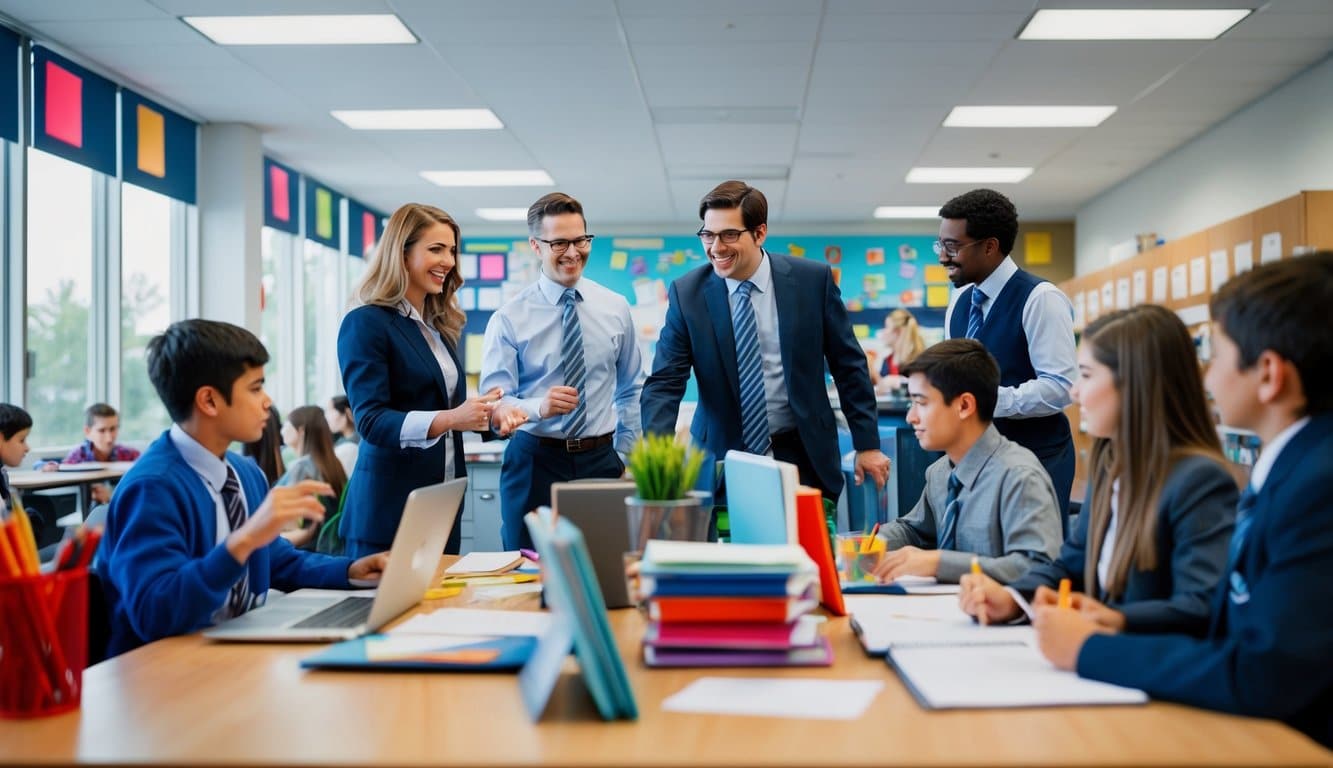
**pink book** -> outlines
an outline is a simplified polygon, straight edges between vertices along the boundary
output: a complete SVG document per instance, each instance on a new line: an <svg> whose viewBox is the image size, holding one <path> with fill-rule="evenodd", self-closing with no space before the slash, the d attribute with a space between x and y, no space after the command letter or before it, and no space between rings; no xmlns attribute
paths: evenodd
<svg viewBox="0 0 1333 768"><path fill-rule="evenodd" d="M805 616L792 623L722 622L692 623L650 623L642 642L660 649L677 648L742 650L786 650L794 648L810 648L819 642L818 629L821 619L815 616Z"/></svg>

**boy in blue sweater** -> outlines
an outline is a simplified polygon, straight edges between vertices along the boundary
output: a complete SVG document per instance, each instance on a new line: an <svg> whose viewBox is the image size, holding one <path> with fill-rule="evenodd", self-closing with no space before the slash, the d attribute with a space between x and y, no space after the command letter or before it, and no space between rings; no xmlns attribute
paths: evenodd
<svg viewBox="0 0 1333 768"><path fill-rule="evenodd" d="M1239 714L1280 719L1333 748L1333 538L1333 502L1327 489L1333 462L1333 337L1328 332L1328 308L1333 305L1333 252L1327 251L1265 265L1226 283L1212 300L1214 357L1205 380L1226 424L1256 431L1264 445L1240 500L1225 576L1212 595L1212 616L1207 636L1109 634L1076 611L1040 606L1035 621L1042 651L1056 666L1076 670L1081 676L1145 690L1153 697Z"/></svg>
<svg viewBox="0 0 1333 768"><path fill-rule="evenodd" d="M175 425L153 442L120 483L109 509L98 562L111 619L109 657L157 639L193 632L263 604L269 587L285 590L307 587L348 588L350 579L377 579L388 561L386 552L354 561L297 550L278 534L300 518L321 522L325 512L318 496L333 494L327 483L308 481L270 491L258 466L227 449L234 442L254 442L265 428L271 400L264 389L263 366L269 357L262 343L248 331L226 323L197 319L175 323L147 345L148 374Z"/></svg>

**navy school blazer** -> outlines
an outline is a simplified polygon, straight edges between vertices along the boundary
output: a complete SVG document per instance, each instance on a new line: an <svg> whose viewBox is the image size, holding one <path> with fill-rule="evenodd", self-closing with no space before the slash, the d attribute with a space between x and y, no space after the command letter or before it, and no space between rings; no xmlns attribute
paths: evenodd
<svg viewBox="0 0 1333 768"><path fill-rule="evenodd" d="M1333 501L1328 488L1333 459L1333 412L1314 416L1282 450L1256 498L1252 525L1231 571L1213 591L1210 629L1204 640L1181 635L1092 635L1081 650L1076 667L1081 676L1142 689L1154 697L1226 712L1284 720L1326 746L1333 747L1333 587Z"/></svg>

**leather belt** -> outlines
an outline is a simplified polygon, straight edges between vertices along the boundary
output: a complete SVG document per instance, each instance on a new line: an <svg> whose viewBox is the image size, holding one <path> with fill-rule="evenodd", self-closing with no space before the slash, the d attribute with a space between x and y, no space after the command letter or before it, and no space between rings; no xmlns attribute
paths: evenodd
<svg viewBox="0 0 1333 768"><path fill-rule="evenodd" d="M609 433L604 435L562 439L549 437L538 437L539 443L544 446L561 448L568 453L580 453L589 451L613 443L614 433Z"/></svg>

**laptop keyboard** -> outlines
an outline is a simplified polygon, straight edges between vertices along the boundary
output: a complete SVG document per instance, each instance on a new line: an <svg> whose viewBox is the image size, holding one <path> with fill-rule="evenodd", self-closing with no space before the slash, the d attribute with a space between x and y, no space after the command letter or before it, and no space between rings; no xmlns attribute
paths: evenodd
<svg viewBox="0 0 1333 768"><path fill-rule="evenodd" d="M294 624L291 628L302 629L350 628L364 624L368 619L374 599L370 598L348 597Z"/></svg>

